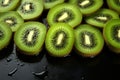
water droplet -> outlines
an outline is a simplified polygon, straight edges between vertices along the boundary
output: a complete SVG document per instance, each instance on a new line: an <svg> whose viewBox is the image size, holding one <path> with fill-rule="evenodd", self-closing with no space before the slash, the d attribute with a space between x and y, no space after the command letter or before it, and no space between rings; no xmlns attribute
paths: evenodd
<svg viewBox="0 0 120 80"><path fill-rule="evenodd" d="M15 74L15 72L19 69L17 68L14 69L8 73L8 76L13 76L11 75Z"/></svg>
<svg viewBox="0 0 120 80"><path fill-rule="evenodd" d="M10 58L5 59L8 61L6 62L9 62L13 60Z"/></svg>
<svg viewBox="0 0 120 80"><path fill-rule="evenodd" d="M48 71L44 71L40 72L39 73L37 72L33 72L33 76L34 75L42 79L43 79L48 76Z"/></svg>

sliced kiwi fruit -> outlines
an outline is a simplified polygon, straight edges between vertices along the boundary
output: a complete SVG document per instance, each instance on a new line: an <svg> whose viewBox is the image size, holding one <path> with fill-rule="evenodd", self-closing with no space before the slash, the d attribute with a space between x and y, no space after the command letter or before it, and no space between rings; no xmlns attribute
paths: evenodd
<svg viewBox="0 0 120 80"><path fill-rule="evenodd" d="M105 9L101 9L95 13L91 15L86 17L85 20L85 22L94 26L101 28L103 28L106 22L112 19L118 19L119 18L119 14L116 12L112 10L104 8Z"/></svg>
<svg viewBox="0 0 120 80"><path fill-rule="evenodd" d="M8 25L2 22L0 24L0 50L1 50L7 46L7 44L8 46L12 37L12 31Z"/></svg>
<svg viewBox="0 0 120 80"><path fill-rule="evenodd" d="M22 0L20 5L17 10L17 12L24 18L22 19L28 20L32 20L37 18L42 14L43 10L43 0Z"/></svg>
<svg viewBox="0 0 120 80"><path fill-rule="evenodd" d="M75 35L75 44L74 44L76 52L80 55L84 57L94 57L98 55L102 50L104 45L104 41L101 31L97 28L87 24L83 24L79 25L74 31Z"/></svg>
<svg viewBox="0 0 120 80"><path fill-rule="evenodd" d="M14 41L16 45L18 50L20 50L20 52L26 55L34 56L33 55L35 56L39 54L39 53L42 49L43 44L45 39L46 34L46 30L47 30L45 25L39 22L31 21L27 22L25 22L15 33L14 37Z"/></svg>
<svg viewBox="0 0 120 80"><path fill-rule="evenodd" d="M120 19L113 19L109 21L108 21L105 26L103 30L103 35L105 40L107 44L110 49L111 50L116 53L120 53Z"/></svg>
<svg viewBox="0 0 120 80"><path fill-rule="evenodd" d="M87 15L91 14L95 12L102 7L103 3L103 0L69 0L69 3L75 4L79 6L79 8L83 15Z"/></svg>
<svg viewBox="0 0 120 80"><path fill-rule="evenodd" d="M13 32L17 31L17 30L24 22L23 18L15 11L9 11L7 12L1 13L0 16L0 22L4 22L4 23L8 24L8 25L12 30Z"/></svg>
<svg viewBox="0 0 120 80"><path fill-rule="evenodd" d="M120 14L120 0L107 0L107 3L110 9L112 9L116 11Z"/></svg>
<svg viewBox="0 0 120 80"><path fill-rule="evenodd" d="M65 23L56 23L52 25L49 29L46 36L45 45L46 49L49 53L51 56L56 57L65 57L69 55L73 47L74 41L74 33L73 28L69 25Z"/></svg>
<svg viewBox="0 0 120 80"><path fill-rule="evenodd" d="M59 4L51 8L48 13L47 18L48 23L50 26L54 24L55 23L61 22L66 23L73 27L73 28L77 26L77 25L81 23L82 19L82 13L80 11L78 6L67 3L61 3L63 4Z"/></svg>
<svg viewBox="0 0 120 80"><path fill-rule="evenodd" d="M20 1L21 0L0 0L0 12L5 12L15 10L15 8L19 5Z"/></svg>
<svg viewBox="0 0 120 80"><path fill-rule="evenodd" d="M55 6L56 5L64 2L64 0L44 0L44 7L45 9L49 9Z"/></svg>

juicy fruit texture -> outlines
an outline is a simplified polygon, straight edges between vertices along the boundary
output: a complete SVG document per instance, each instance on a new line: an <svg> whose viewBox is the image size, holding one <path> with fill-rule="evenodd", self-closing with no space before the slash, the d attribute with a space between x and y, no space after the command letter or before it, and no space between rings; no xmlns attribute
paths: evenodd
<svg viewBox="0 0 120 80"><path fill-rule="evenodd" d="M41 0L22 0L20 5L17 10L17 12L24 18L22 19L29 20L34 19L38 17L42 14L43 10L43 1Z"/></svg>
<svg viewBox="0 0 120 80"><path fill-rule="evenodd" d="M55 6L56 5L64 2L64 0L44 0L44 5L45 9L49 9Z"/></svg>
<svg viewBox="0 0 120 80"><path fill-rule="evenodd" d="M7 24L3 23L0 23L0 50L1 50L6 47L9 43L11 39L12 35L12 32L10 28Z"/></svg>
<svg viewBox="0 0 120 80"><path fill-rule="evenodd" d="M112 51L116 53L120 53L120 19L115 19L108 21L106 24L105 28L103 30L103 34L106 42L109 47Z"/></svg>
<svg viewBox="0 0 120 80"><path fill-rule="evenodd" d="M103 28L106 23L107 22L112 19L118 19L119 18L119 14L116 12L112 10L108 9L104 9L106 8L102 9L101 9L95 13L85 18L87 19L85 19L86 23L87 23L100 28Z"/></svg>
<svg viewBox="0 0 120 80"><path fill-rule="evenodd" d="M79 6L79 8L82 13L82 14L86 15L94 13L96 11L101 8L103 4L103 0L69 0L69 3L75 4Z"/></svg>
<svg viewBox="0 0 120 80"><path fill-rule="evenodd" d="M8 25L12 30L13 32L17 31L17 30L24 22L23 18L15 11L8 11L10 12L5 12L1 14L0 15L0 22L4 22L4 23L8 24Z"/></svg>
<svg viewBox="0 0 120 80"><path fill-rule="evenodd" d="M49 29L47 34L45 42L45 46L50 55L56 57L64 57L70 54L71 51L73 47L74 41L74 35L73 28L69 25L65 23L57 23L53 25L49 28Z"/></svg>
<svg viewBox="0 0 120 80"><path fill-rule="evenodd" d="M80 8L75 5L70 4L66 3L62 3L64 4L60 4L56 6L55 6L49 10L51 11L48 12L47 19L48 23L50 26L54 24L55 23L62 22L66 23L70 25L74 28L75 27L79 24L81 23L82 19L82 15L79 9Z"/></svg>
<svg viewBox="0 0 120 80"><path fill-rule="evenodd" d="M5 12L13 10L17 7L20 1L21 0L0 0L0 12Z"/></svg>
<svg viewBox="0 0 120 80"><path fill-rule="evenodd" d="M74 45L77 52L78 50L78 54L82 55L84 57L91 57L95 56L99 54L103 48L104 44L104 40L102 34L99 30L99 29L96 28L87 24L81 24L83 25L79 25L74 31L75 35L75 44Z"/></svg>
<svg viewBox="0 0 120 80"><path fill-rule="evenodd" d="M120 14L120 0L107 0L107 3L110 9L112 9L116 11Z"/></svg>
<svg viewBox="0 0 120 80"><path fill-rule="evenodd" d="M26 55L38 55L41 50L45 39L46 33L46 26L43 24L39 22L31 21L32 22L27 22L22 25L16 32L14 37L14 41L17 46L21 52L22 52Z"/></svg>

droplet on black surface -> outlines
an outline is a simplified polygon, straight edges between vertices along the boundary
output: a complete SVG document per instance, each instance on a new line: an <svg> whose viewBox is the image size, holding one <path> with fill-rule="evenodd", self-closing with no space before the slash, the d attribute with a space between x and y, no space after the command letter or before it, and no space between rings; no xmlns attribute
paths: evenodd
<svg viewBox="0 0 120 80"><path fill-rule="evenodd" d="M8 73L8 76L13 76L11 75L15 74L15 72L19 69L17 68L14 69Z"/></svg>
<svg viewBox="0 0 120 80"><path fill-rule="evenodd" d="M42 79L43 79L48 76L48 71L44 71L40 72L32 72L33 74L34 75Z"/></svg>
<svg viewBox="0 0 120 80"><path fill-rule="evenodd" d="M6 62L9 62L13 60L10 58L5 59L8 61Z"/></svg>

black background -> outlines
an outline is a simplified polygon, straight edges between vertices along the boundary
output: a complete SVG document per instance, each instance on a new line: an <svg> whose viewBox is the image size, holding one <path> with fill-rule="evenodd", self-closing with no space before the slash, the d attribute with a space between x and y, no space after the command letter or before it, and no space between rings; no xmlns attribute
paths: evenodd
<svg viewBox="0 0 120 80"><path fill-rule="evenodd" d="M45 49L43 48L42 52L40 52L40 55L36 57L31 57L23 55L16 51L16 47L13 42L13 40L12 40L10 45L7 48L0 52L0 80L119 80L120 68L119 69L120 59L120 55L114 53L109 50L107 46L106 48L106 43L104 47L104 48L99 55L93 58L84 58L76 54L73 50L69 56L64 58L56 58L50 57ZM33 75L33 71L39 73L45 71L47 71L47 73L45 77L40 77ZM8 73L15 69L16 67L17 69L17 70L12 76L8 76ZM106 4L104 4L104 5L106 8ZM42 18L44 17L46 16L42 16ZM48 14L43 14L46 15Z"/></svg>

